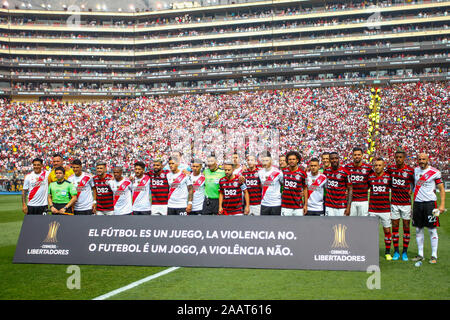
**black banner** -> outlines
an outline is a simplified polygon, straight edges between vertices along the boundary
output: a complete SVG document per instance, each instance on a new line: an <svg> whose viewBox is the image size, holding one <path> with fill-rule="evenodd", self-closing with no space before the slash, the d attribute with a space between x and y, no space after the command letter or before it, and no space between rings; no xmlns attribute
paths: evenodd
<svg viewBox="0 0 450 320"><path fill-rule="evenodd" d="M15 263L80 264L100 265L175 266L294 269L345 270L355 270L366 271L369 266L379 264L379 240L378 219L371 217L288 217L248 216L49 216L25 216L13 261Z"/></svg>

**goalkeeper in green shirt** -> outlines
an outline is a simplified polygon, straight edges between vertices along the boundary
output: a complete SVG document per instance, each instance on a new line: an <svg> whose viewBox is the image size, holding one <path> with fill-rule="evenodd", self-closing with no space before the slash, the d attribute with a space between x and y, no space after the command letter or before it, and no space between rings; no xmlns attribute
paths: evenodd
<svg viewBox="0 0 450 320"><path fill-rule="evenodd" d="M219 180L226 175L225 174L224 170L219 168L215 156L209 156L207 159L207 166L209 167L204 170L203 174L205 177L205 199L203 203L203 215L217 215L219 207Z"/></svg>
<svg viewBox="0 0 450 320"><path fill-rule="evenodd" d="M48 191L48 203L51 210L52 214L57 215L73 215L73 206L77 199L77 190L75 186L71 183L65 180L65 169L62 167L56 167L55 170L55 174L57 181L50 183Z"/></svg>
<svg viewBox="0 0 450 320"><path fill-rule="evenodd" d="M225 171L219 167L216 157L212 155L207 158L207 168L202 172L205 177L205 198L203 204L203 210L202 215L218 215L219 205L219 180L225 176ZM243 175L239 175L239 183L245 183L246 179Z"/></svg>

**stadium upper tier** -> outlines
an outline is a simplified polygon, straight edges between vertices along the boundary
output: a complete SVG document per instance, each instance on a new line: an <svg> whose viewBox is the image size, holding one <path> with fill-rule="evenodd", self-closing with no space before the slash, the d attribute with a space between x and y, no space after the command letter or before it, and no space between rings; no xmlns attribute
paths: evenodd
<svg viewBox="0 0 450 320"><path fill-rule="evenodd" d="M381 85L403 81L432 81L448 79L448 11L450 1L337 1L326 3L312 1L266 1L137 12L106 12L72 9L64 11L12 9L0 9L0 95L15 97L67 96L92 95L111 97L185 93L185 89L200 92L214 92L219 81L227 83L219 90L228 91L287 88L299 86L327 86L338 80L340 85L370 84ZM89 92L81 93L67 88L90 88ZM130 88L123 92L112 88Z"/></svg>

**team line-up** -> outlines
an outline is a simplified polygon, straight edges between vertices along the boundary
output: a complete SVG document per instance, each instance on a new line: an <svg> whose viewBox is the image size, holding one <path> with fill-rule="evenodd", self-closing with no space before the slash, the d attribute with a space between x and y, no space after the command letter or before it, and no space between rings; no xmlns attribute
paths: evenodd
<svg viewBox="0 0 450 320"><path fill-rule="evenodd" d="M363 162L363 149L353 148L352 162L342 166L337 152L321 154L321 161L317 158L310 159L305 170L301 167L301 154L292 150L279 158L280 167L275 167L271 156L268 152L258 157L251 155L247 156L245 165L241 165L238 153L234 155L220 167L214 155L209 156L205 166L201 160L194 159L190 165L181 162L181 153L173 153L165 168L162 160L153 160L152 169L145 173L146 164L140 161L134 163L134 177L124 177L122 167L114 167L111 175L107 173L106 162L97 162L95 177L83 172L82 162L78 159L72 161L70 166L64 166L62 156L56 153L52 159L52 171L44 170L43 159L32 159L33 171L25 177L22 195L23 212L27 214L42 215L49 213L56 215L220 215L233 216L243 215L262 216L268 215L285 216L378 216L384 230L385 254L386 260L408 260L407 252L410 239L410 219L415 227L418 252L413 261L423 261L424 227L429 229L432 253L429 263L437 263L439 215L445 211L445 191L440 171L429 165L429 155L422 153L417 156L418 166L414 169L405 163L406 153L402 150L395 151L395 164L387 165L382 158L377 158L372 166ZM403 219L403 249L401 257L399 251L399 239L400 219ZM440 193L440 205L436 209L436 188ZM390 256L392 242L394 247L394 255ZM411 195L414 201L411 207Z"/></svg>

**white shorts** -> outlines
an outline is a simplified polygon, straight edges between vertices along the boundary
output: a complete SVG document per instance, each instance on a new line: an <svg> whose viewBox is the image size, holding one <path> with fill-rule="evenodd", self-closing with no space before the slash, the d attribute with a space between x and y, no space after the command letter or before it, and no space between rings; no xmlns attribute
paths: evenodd
<svg viewBox="0 0 450 320"><path fill-rule="evenodd" d="M151 215L162 215L167 216L167 205L153 205L152 204Z"/></svg>
<svg viewBox="0 0 450 320"><path fill-rule="evenodd" d="M98 211L97 210L96 215L106 215L111 216L109 215L114 215L114 211Z"/></svg>
<svg viewBox="0 0 450 320"><path fill-rule="evenodd" d="M391 218L390 220L391 213L389 212L380 213L368 212L368 216L378 217L382 224L384 228L388 228L391 227Z"/></svg>
<svg viewBox="0 0 450 320"><path fill-rule="evenodd" d="M288 208L281 208L281 216L303 216L303 208L298 209Z"/></svg>
<svg viewBox="0 0 450 320"><path fill-rule="evenodd" d="M344 208L339 208L325 207L325 216L342 216L346 215L344 214L346 209Z"/></svg>
<svg viewBox="0 0 450 320"><path fill-rule="evenodd" d="M407 220L411 220L411 206L409 205L391 205L391 219L394 220L402 219Z"/></svg>
<svg viewBox="0 0 450 320"><path fill-rule="evenodd" d="M368 201L355 201L351 203L350 216L367 216L368 214Z"/></svg>
<svg viewBox="0 0 450 320"><path fill-rule="evenodd" d="M250 210L249 215L256 216L260 216L261 209L261 205L250 205L249 208Z"/></svg>

